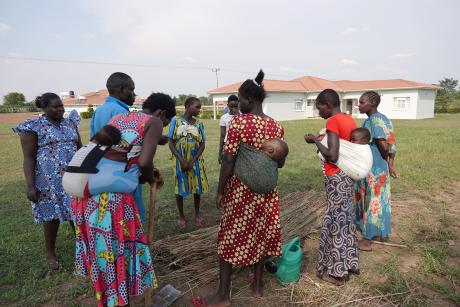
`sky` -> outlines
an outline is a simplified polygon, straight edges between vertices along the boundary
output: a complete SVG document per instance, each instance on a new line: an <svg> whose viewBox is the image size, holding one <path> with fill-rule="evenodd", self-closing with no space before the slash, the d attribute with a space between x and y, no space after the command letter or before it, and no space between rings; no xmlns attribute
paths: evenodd
<svg viewBox="0 0 460 307"><path fill-rule="evenodd" d="M206 95L207 91L216 87L216 75L213 69L218 68L218 83L222 86L254 77L261 68L265 71L267 79L287 80L306 75L335 80L367 80L400 78L433 84L446 77L460 78L460 1L454 0L392 0L380 1L336 0L310 1L190 0L161 1L139 0L66 0L0 0L0 98L12 91L23 92L29 100L44 92L60 92L72 90L79 94L105 88L106 79L112 72L121 71L131 75L136 85L136 94L144 98L153 92L162 92L172 95L185 94Z"/></svg>

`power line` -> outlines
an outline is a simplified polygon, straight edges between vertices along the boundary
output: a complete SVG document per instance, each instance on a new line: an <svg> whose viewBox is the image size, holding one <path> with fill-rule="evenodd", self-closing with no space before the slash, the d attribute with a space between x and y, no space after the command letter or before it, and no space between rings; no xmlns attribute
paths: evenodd
<svg viewBox="0 0 460 307"><path fill-rule="evenodd" d="M150 68L167 69L190 70L211 71L216 73L217 84L218 82L218 78L217 74L219 71L226 72L237 73L241 74L250 75L254 74L254 71L247 71L228 68L214 68L210 67L190 66L167 65L149 64L123 63L115 62L109 62L86 60L60 59L47 58L33 57L13 56L5 55L0 55L0 58L13 60L24 61L47 62L55 63L76 64L102 65L119 66L129 67ZM267 75L275 77L284 77L291 78L296 76L291 75L277 74L267 73Z"/></svg>

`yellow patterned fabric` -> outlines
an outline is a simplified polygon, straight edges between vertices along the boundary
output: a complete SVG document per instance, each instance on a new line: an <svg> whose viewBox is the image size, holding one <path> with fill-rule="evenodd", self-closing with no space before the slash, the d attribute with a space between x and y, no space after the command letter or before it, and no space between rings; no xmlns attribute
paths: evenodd
<svg viewBox="0 0 460 307"><path fill-rule="evenodd" d="M200 145L206 141L206 138L203 124L198 118L194 124L188 123L183 116L176 116L171 122L168 137L172 140L177 151L182 158L188 162L197 155ZM182 196L186 196L190 194L195 194L200 195L208 191L208 183L204 165L204 160L201 155L195 162L190 170L185 172L181 168L179 161L173 156L175 180L175 194Z"/></svg>

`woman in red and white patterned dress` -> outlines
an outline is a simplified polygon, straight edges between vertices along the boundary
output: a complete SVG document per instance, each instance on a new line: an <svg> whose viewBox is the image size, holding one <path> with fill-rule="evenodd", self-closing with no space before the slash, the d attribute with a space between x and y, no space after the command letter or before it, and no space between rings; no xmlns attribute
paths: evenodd
<svg viewBox="0 0 460 307"><path fill-rule="evenodd" d="M264 74L261 70L256 78L246 80L241 86L238 93L240 110L242 114L233 117L229 129L227 139L224 146L224 154L220 173L216 204L223 214L221 218L217 242L220 265L220 278L219 287L215 295L206 299L207 306L230 306L230 279L233 265L242 266L254 265L254 276L251 286L252 295L256 297L262 296L262 276L265 259L269 256L280 256L281 250L280 214L277 186L273 191L266 194L258 194L252 191L233 174L233 169L240 142L245 143L255 148L260 149L264 141L275 138L283 138L284 130L278 122L263 113L262 104L266 94L262 84Z"/></svg>

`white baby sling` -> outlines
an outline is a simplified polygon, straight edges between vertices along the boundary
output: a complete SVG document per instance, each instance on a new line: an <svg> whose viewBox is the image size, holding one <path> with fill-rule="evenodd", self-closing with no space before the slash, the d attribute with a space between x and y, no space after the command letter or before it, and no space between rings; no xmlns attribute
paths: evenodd
<svg viewBox="0 0 460 307"><path fill-rule="evenodd" d="M360 180L366 177L370 171L373 163L373 159L371 150L369 145L357 144L341 139L339 139L340 144L338 161L334 164L342 170L347 175L354 180ZM325 135L321 142L325 146L327 147L327 135ZM322 154L318 151L318 156L323 163L325 160Z"/></svg>

